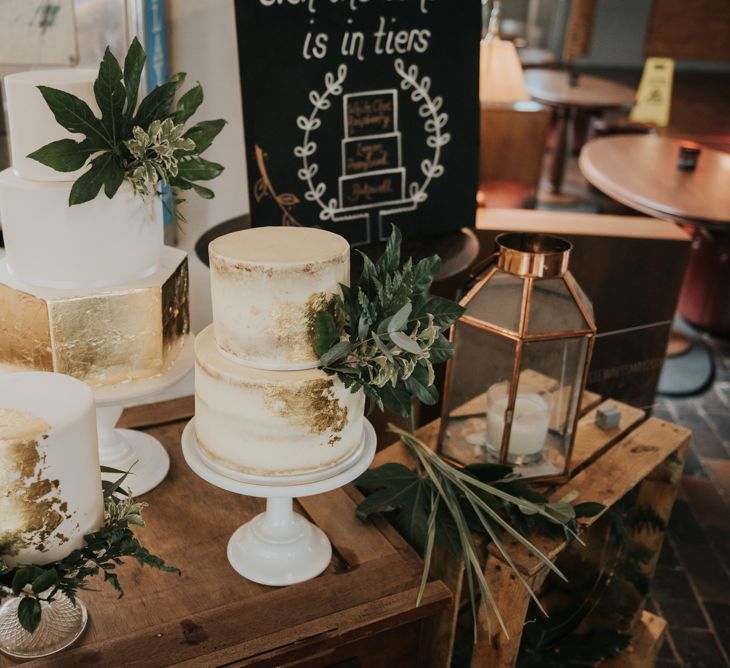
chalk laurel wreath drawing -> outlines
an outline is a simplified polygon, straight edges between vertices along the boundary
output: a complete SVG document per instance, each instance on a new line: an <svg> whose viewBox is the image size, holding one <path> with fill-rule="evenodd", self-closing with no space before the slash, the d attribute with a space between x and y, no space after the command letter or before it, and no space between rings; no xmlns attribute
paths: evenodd
<svg viewBox="0 0 730 668"><path fill-rule="evenodd" d="M433 150L432 157L422 159L420 166L424 179L421 183L414 181L408 185L409 198L416 207L428 198L428 189L432 180L444 175L444 167L441 163L442 148L450 141L451 135L443 130L448 122L448 114L442 111L443 96L431 96L431 78L427 76L419 77L419 68L414 63L407 67L402 59L395 59L394 69L399 76L401 89L410 92L410 101L419 104L418 111L427 134L426 145ZM297 177L307 185L304 196L307 201L316 202L320 208L319 218L323 221L331 221L337 212L338 203L336 198L326 199L327 185L322 181L314 183L320 166L313 159L318 144L312 139L312 133L321 128L322 120L318 114L331 108L333 98L341 96L348 71L346 64L339 64L336 73L327 72L324 78L324 92L310 91L308 98L313 108L309 116L299 115L295 123L304 134L302 144L294 148L294 155L302 160L302 165L297 172ZM283 212L282 225L299 225L290 210L301 201L292 193L277 193L272 184L266 170L264 152L256 145L257 162L262 176L255 185L254 194L257 202L267 196L271 196Z"/></svg>

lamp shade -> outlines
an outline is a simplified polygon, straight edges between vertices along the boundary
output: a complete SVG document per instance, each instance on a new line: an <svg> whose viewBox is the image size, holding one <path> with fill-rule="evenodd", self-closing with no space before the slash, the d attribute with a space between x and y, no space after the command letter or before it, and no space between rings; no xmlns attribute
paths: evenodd
<svg viewBox="0 0 730 668"><path fill-rule="evenodd" d="M525 83L523 71L516 48L512 42L503 40L495 36L489 36L481 42L480 59L480 102L485 103L511 103L530 99Z"/></svg>

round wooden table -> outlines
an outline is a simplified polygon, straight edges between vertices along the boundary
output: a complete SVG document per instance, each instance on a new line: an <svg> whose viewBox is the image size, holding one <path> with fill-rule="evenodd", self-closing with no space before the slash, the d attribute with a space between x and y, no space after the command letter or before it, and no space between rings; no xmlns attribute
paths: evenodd
<svg viewBox="0 0 730 668"><path fill-rule="evenodd" d="M682 171L677 168L678 151L683 140L661 136L634 135L616 135L592 140L584 146L579 159L580 170L589 182L615 200L650 216L692 226L695 234L679 302L679 312L686 320L703 328L720 333L730 333L730 154L703 146L695 171Z"/></svg>
<svg viewBox="0 0 730 668"><path fill-rule="evenodd" d="M632 105L635 98L635 90L631 87L601 78L583 74L577 76L566 70L532 69L525 71L526 88L533 99L554 107L558 112L558 142L551 172L551 181L553 193L560 194L565 170L565 163L568 151L568 139L569 129L577 109L592 110L602 110Z"/></svg>

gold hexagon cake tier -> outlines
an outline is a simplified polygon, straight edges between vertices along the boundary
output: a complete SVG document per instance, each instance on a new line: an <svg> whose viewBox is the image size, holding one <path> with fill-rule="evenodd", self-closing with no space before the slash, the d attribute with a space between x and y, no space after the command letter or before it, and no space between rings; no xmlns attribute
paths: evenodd
<svg viewBox="0 0 730 668"><path fill-rule="evenodd" d="M10 274L4 261L0 262L0 365L18 370L35 370L54 371L73 376L92 385L107 385L153 377L166 371L175 360L189 331L188 276L187 256L183 251L165 246L159 271L151 275L115 288L88 290L59 289L31 286L19 282Z"/></svg>

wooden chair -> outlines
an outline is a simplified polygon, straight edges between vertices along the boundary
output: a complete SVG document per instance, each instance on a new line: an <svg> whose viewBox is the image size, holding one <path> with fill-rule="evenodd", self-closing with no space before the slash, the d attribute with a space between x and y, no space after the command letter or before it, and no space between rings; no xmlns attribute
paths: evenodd
<svg viewBox="0 0 730 668"><path fill-rule="evenodd" d="M480 183L478 199L480 205L492 208L534 208L548 133L551 122L551 113L549 109L535 102L520 102L510 105L483 105L481 109L480 138Z"/></svg>

